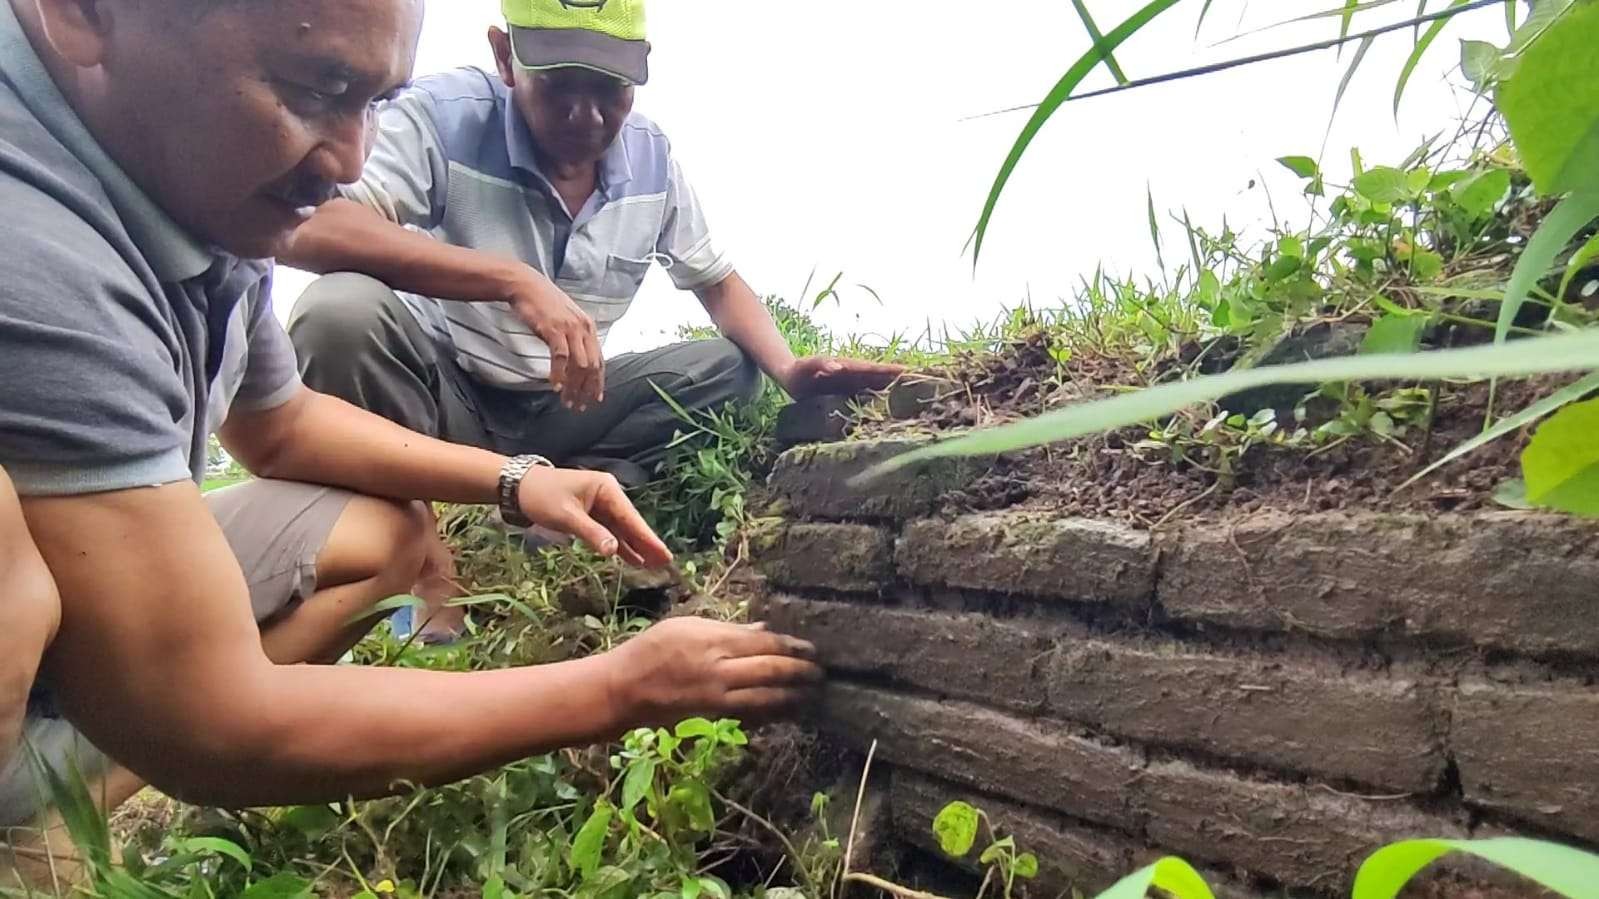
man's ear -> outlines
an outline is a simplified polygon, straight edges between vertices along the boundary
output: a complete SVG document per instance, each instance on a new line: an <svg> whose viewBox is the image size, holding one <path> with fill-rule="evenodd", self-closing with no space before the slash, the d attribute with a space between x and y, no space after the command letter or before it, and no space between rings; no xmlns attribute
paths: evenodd
<svg viewBox="0 0 1599 899"><path fill-rule="evenodd" d="M79 68L94 68L103 61L108 36L112 25L112 12L106 0L31 0L36 7L45 36L51 47L63 60Z"/></svg>
<svg viewBox="0 0 1599 899"><path fill-rule="evenodd" d="M497 68L501 78L507 87L515 88L515 63L511 45L510 35L499 27L491 26L488 32L488 39L495 57Z"/></svg>

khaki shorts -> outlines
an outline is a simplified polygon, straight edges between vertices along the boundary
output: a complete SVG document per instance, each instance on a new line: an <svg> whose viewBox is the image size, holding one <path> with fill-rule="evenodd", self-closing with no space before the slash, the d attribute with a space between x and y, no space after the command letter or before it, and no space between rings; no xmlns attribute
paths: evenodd
<svg viewBox="0 0 1599 899"><path fill-rule="evenodd" d="M243 570L255 619L265 624L287 615L316 591L316 560L353 495L341 490L292 482L257 480L209 493L204 499L221 527ZM26 826L34 821L47 804L35 760L45 762L65 775L72 763L90 781L107 771L112 762L86 741L65 719L31 708L23 732L27 747L16 750L0 772L0 828Z"/></svg>

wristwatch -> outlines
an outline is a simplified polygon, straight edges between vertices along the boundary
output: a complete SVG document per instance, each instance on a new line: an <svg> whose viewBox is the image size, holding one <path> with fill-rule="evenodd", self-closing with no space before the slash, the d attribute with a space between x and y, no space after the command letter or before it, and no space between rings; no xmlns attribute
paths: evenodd
<svg viewBox="0 0 1599 899"><path fill-rule="evenodd" d="M500 471L498 483L498 506L501 517L505 523L514 527L528 527L533 523L523 512L519 502L519 490L522 482L530 471L536 467L555 468L548 459L537 455L522 455L509 458Z"/></svg>

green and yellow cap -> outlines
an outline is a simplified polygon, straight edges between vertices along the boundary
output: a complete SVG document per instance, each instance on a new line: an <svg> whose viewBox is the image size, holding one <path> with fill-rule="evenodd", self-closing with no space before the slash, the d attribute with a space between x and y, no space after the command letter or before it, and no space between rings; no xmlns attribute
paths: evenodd
<svg viewBox="0 0 1599 899"><path fill-rule="evenodd" d="M644 0L502 0L502 11L510 27L513 55L520 66L534 70L575 66L600 71L639 86L647 81L650 46L646 38Z"/></svg>

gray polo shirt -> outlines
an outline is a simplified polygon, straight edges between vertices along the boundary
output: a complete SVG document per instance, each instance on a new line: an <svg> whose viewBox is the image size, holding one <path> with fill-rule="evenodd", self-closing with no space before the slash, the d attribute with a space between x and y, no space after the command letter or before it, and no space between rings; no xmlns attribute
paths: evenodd
<svg viewBox="0 0 1599 899"><path fill-rule="evenodd" d="M184 232L102 151L55 86L23 33L9 2L0 1L0 319L0 458L22 495L71 495L110 491L203 478L207 438L233 410L274 408L299 389L293 349L270 307L270 262L239 259L205 246Z"/></svg>

